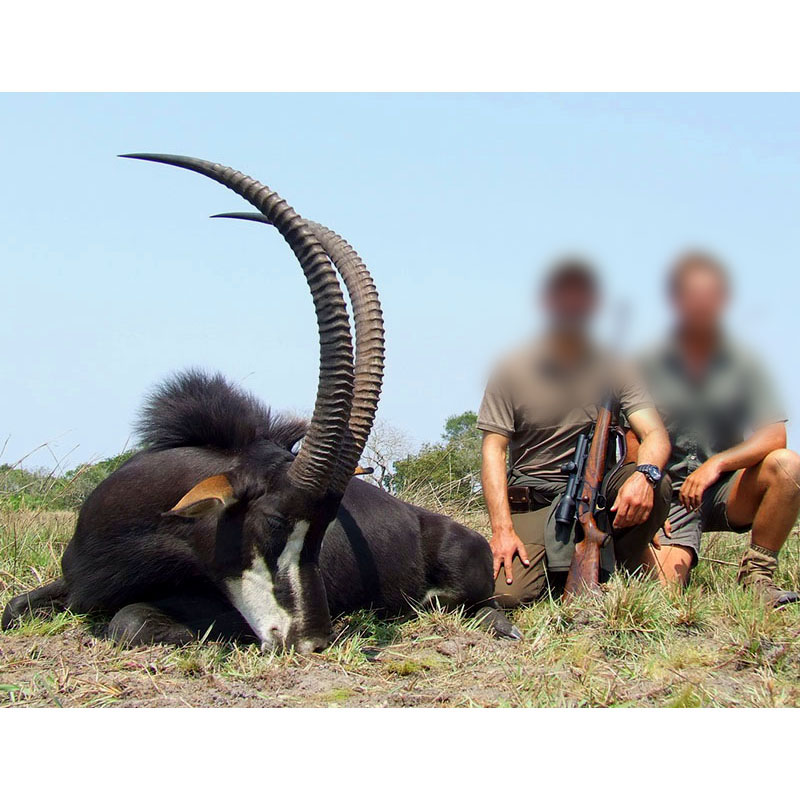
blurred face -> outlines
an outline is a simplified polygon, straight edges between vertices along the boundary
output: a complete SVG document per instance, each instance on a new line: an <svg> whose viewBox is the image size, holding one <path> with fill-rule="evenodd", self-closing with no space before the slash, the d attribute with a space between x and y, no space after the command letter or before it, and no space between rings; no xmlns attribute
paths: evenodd
<svg viewBox="0 0 800 800"><path fill-rule="evenodd" d="M571 332L582 332L588 327L597 305L596 291L584 281L579 279L571 279L559 283L547 291L544 298L546 310L550 319L551 328L558 331Z"/></svg>
<svg viewBox="0 0 800 800"><path fill-rule="evenodd" d="M728 299L726 286L718 274L710 269L697 268L689 270L682 277L673 298L673 303L680 328L688 331L705 332L715 331L719 327Z"/></svg>

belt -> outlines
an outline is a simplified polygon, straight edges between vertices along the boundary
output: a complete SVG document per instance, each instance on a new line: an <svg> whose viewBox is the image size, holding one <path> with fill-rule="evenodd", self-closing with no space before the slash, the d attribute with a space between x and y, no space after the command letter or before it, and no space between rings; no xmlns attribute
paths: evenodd
<svg viewBox="0 0 800 800"><path fill-rule="evenodd" d="M541 491L529 486L508 486L508 497L510 508L512 514L526 513L539 510L550 506L554 498L549 497Z"/></svg>

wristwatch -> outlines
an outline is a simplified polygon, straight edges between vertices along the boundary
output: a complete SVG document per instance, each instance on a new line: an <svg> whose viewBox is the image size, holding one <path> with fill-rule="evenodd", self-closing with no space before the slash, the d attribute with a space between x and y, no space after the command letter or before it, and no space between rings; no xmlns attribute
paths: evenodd
<svg viewBox="0 0 800 800"><path fill-rule="evenodd" d="M635 471L643 473L651 485L655 486L662 478L662 471L654 465L650 464L644 464L637 467Z"/></svg>

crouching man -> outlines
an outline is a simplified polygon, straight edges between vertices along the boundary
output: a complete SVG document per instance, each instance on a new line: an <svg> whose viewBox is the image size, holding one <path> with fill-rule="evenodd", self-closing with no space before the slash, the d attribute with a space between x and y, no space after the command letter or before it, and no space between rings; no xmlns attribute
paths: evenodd
<svg viewBox="0 0 800 800"><path fill-rule="evenodd" d="M669 533L659 535L661 549L652 554L653 564L663 582L687 583L692 568L696 565L703 532L710 530L752 531L750 546L744 553L738 575L739 584L755 588L771 606L779 606L800 599L797 593L780 588L775 582L778 554L800 513L800 456L786 449L786 417L758 360L723 333L722 318L729 296L728 275L723 265L710 254L695 252L681 256L670 271L669 288L677 323L671 339L643 359L643 370L671 437L672 453L668 468L674 491L669 516Z"/></svg>
<svg viewBox="0 0 800 800"><path fill-rule="evenodd" d="M635 372L589 341L588 327L598 302L598 286L594 271L585 263L572 259L556 263L542 291L548 326L543 336L530 342L500 363L489 380L478 416L478 428L483 431L482 482L491 522L497 600L506 608L534 601L548 591L561 592L574 548L574 541L563 543L555 536L554 510L567 482L560 466L573 456L578 438L597 417L597 404L612 387L621 401L621 409L640 441L637 463L627 463L607 476L603 492L610 510L604 528L613 535L604 550L603 570L607 573L617 564L630 572L641 566L650 541L666 519L671 491L668 479L660 473L669 455L669 438L649 397ZM513 508L509 501L508 486L513 485ZM507 458L509 448L511 469L507 476Z"/></svg>

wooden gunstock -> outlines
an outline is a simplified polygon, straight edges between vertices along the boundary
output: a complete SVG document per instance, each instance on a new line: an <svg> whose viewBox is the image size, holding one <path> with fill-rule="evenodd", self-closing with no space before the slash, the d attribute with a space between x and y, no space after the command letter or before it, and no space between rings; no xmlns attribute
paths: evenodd
<svg viewBox="0 0 800 800"><path fill-rule="evenodd" d="M567 600L571 597L586 592L594 591L599 585L599 579L601 548L606 536L597 526L593 515L589 514L587 519L579 519L584 532L584 538L575 545L575 549L571 562L564 590L564 599Z"/></svg>
<svg viewBox="0 0 800 800"><path fill-rule="evenodd" d="M599 585L599 579L601 548L607 536L599 529L596 523L593 506L602 482L607 462L609 437L612 424L612 404L610 400L600 407L594 433L585 466L583 487L577 510L577 518L583 530L583 539L576 544L565 586L564 595L565 602L575 595L596 590Z"/></svg>

